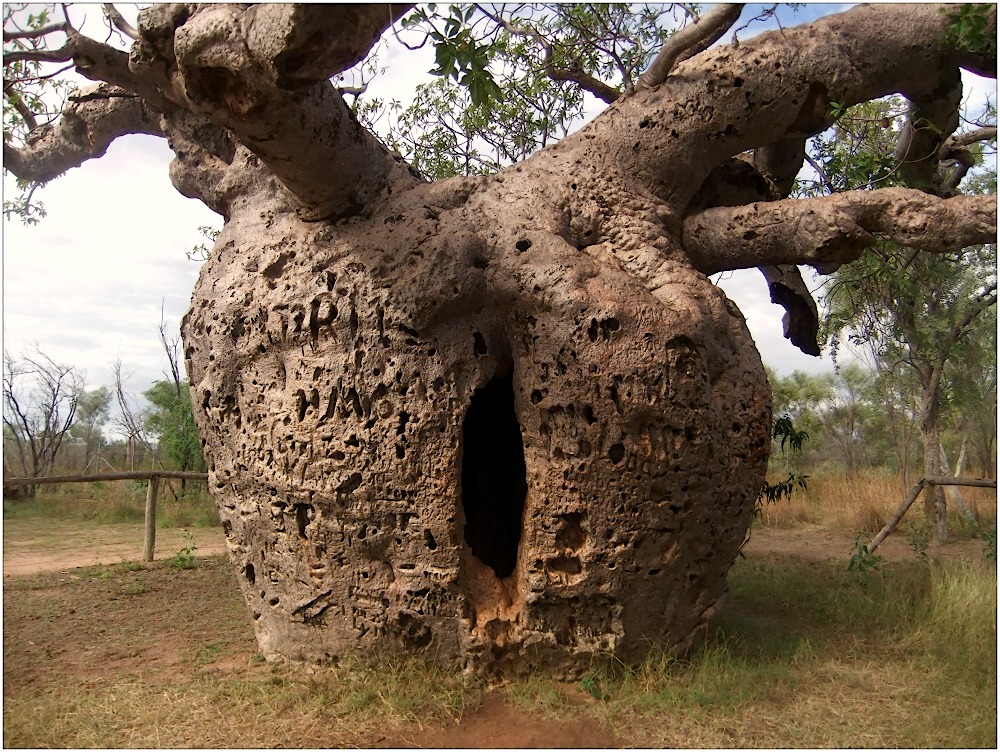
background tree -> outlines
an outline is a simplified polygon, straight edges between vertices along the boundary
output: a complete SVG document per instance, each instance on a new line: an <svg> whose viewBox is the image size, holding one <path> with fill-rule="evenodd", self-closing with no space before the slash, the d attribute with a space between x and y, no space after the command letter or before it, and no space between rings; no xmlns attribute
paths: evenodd
<svg viewBox="0 0 1000 752"><path fill-rule="evenodd" d="M76 419L78 401L83 393L84 379L73 367L56 363L36 347L33 352L16 357L4 350L3 397L4 444L12 443L16 450L22 477L42 477L51 474L64 441ZM34 496L36 486L25 486L24 494Z"/></svg>
<svg viewBox="0 0 1000 752"><path fill-rule="evenodd" d="M84 468L99 472L100 451L104 442L102 428L110 419L110 409L112 397L111 389L107 386L103 386L83 392L77 400L76 421L70 429L70 437L83 444L84 450Z"/></svg>
<svg viewBox="0 0 1000 752"><path fill-rule="evenodd" d="M923 475L942 475L941 416L946 404L948 366L962 361L962 346L976 320L996 307L996 245L975 246L950 254L928 255L886 239L874 245L857 263L839 269L825 284L826 315L823 325L835 352L842 334L853 344L867 348L880 365L884 380L911 371L920 385L918 417L923 446ZM969 173L981 161L987 147L995 154L996 112L991 102L965 135L942 138L941 123L952 129L959 123L959 111L942 103L961 101L961 82L946 82L947 96L934 104L891 97L846 108L835 102L838 125L829 133L813 138L816 178L802 185L805 195L897 185L915 186L937 196L953 196L963 182L972 193L995 194L995 169ZM939 486L927 486L924 509L933 534L944 540L948 535L944 493ZM933 154L940 166L933 170L926 156Z"/></svg>
<svg viewBox="0 0 1000 752"><path fill-rule="evenodd" d="M835 449L835 455L841 459L847 477L853 477L863 465L878 463L878 454L871 445L872 433L872 409L869 401L874 380L872 374L859 364L851 363L840 366L834 374L831 396L822 418L825 434Z"/></svg>
<svg viewBox="0 0 1000 752"><path fill-rule="evenodd" d="M150 405L144 416L144 425L149 434L155 438L162 453L175 469L183 471L204 472L205 466L201 453L199 434L192 413L189 388L186 379L178 383L160 380L142 394Z"/></svg>

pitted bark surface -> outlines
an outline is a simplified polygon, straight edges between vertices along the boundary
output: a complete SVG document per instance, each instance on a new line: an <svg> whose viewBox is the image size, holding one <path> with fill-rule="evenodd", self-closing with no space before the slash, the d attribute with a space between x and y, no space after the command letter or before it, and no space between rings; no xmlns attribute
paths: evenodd
<svg viewBox="0 0 1000 752"><path fill-rule="evenodd" d="M387 202L370 218L335 225L302 223L290 209L231 217L204 272L184 327L194 399L207 430L205 447L228 538L264 654L314 662L357 650L412 649L477 670L505 672L544 666L573 675L606 653L637 660L654 639L682 651L708 623L725 591L725 575L744 538L766 462L770 413L763 369L738 310L706 279L674 256L644 242L654 231L640 200L596 212L597 185L576 201L560 170L544 163L545 181L532 160L519 176L416 187ZM565 238L586 235L585 226L600 237L582 250ZM670 245L661 229L653 242Z"/></svg>

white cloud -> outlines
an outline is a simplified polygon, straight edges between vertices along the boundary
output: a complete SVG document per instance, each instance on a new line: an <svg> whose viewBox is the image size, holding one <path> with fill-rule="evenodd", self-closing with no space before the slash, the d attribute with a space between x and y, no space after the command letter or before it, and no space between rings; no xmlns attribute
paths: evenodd
<svg viewBox="0 0 1000 752"><path fill-rule="evenodd" d="M164 374L165 359L157 338L161 313L174 337L186 309L199 267L186 259L185 252L198 242L197 226L209 224L219 225L222 220L200 203L180 196L169 182L166 169L172 156L162 139L136 136L115 141L104 157L72 170L37 193L49 213L37 227L25 227L15 220L4 222L4 346L15 354L34 342L55 360L86 370L88 387L113 383L110 364L120 356L126 370L136 372L130 388L139 393ZM13 190L9 175L5 182L5 193Z"/></svg>

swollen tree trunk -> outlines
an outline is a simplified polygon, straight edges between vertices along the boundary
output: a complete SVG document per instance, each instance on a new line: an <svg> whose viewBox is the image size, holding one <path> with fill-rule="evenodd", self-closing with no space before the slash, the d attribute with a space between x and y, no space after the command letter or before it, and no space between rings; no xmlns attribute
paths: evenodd
<svg viewBox="0 0 1000 752"><path fill-rule="evenodd" d="M770 390L741 312L705 276L723 269L764 265L773 297L787 308L786 335L815 353L815 306L792 264L808 263L827 271L856 258L880 234L936 252L995 237L996 207L991 199L941 198L907 188L857 192L807 201L785 201L803 160L805 140L832 124L831 109L902 91L923 102L965 67L993 71L996 60L956 47L937 8L861 7L839 17L685 58L685 49L671 49L644 84L579 132L494 176L426 183L361 127L327 78L359 61L404 8L379 6L164 5L144 10L129 60L91 54L87 74L114 84L74 103L75 127L55 127L7 157L23 177L37 158L47 175L106 147L109 128L87 127L88 112L113 129L130 118L149 131L152 109L177 156L170 177L184 194L197 197L227 218L182 325L192 399L229 547L264 655L319 661L349 652L401 649L492 673L547 667L578 675L599 655L637 661L655 642L676 653L686 650L717 614L763 480L770 444ZM683 36L699 46L737 16L725 10L706 31ZM950 114L931 130L944 140L954 127ZM57 166L39 155L63 148Z"/></svg>
<svg viewBox="0 0 1000 752"><path fill-rule="evenodd" d="M264 653L312 660L387 643L492 670L524 670L541 663L574 671L603 651L638 660L654 636L683 651L716 613L725 589L725 574L740 548L766 467L771 419L765 373L740 314L706 278L691 268L649 219L652 203L627 199L621 185L587 166L589 141L581 138L529 160L507 175L396 190L371 216L339 224L302 222L274 191L231 217L201 278L183 327L189 368L223 519ZM625 270L653 263L650 283Z"/></svg>

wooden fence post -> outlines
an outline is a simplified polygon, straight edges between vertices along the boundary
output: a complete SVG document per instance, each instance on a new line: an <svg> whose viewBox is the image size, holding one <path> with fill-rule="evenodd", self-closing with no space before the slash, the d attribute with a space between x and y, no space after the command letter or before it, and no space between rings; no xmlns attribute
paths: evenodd
<svg viewBox="0 0 1000 752"><path fill-rule="evenodd" d="M154 558L156 529L156 513L159 479L158 475L152 474L149 478L146 501L145 516L144 557L144 561L151 562Z"/></svg>
<svg viewBox="0 0 1000 752"><path fill-rule="evenodd" d="M958 486L997 488L997 480L978 479L954 476L927 476L922 478L916 483L890 520L867 546L868 554L872 553L896 527L906 512L914 502L925 485Z"/></svg>

